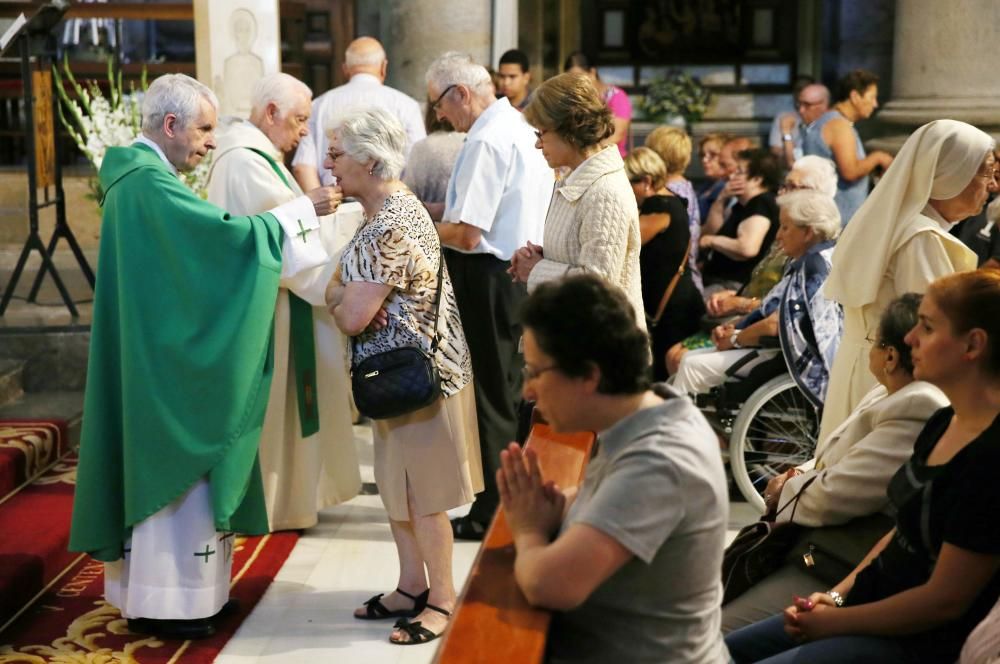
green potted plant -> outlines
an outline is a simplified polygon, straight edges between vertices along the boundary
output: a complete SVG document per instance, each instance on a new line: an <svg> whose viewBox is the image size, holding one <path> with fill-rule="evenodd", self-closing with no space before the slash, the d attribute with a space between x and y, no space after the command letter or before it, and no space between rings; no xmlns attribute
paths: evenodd
<svg viewBox="0 0 1000 664"><path fill-rule="evenodd" d="M648 119L656 122L689 125L700 120L707 110L711 100L711 93L695 78L681 71L672 71L662 78L654 79L648 86L640 107Z"/></svg>

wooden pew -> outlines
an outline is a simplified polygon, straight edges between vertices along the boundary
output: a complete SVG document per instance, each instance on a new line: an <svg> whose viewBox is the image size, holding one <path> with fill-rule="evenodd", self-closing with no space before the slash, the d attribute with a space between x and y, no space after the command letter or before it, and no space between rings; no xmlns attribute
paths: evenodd
<svg viewBox="0 0 1000 664"><path fill-rule="evenodd" d="M534 664L542 661L551 616L548 611L531 607L516 584L514 577L515 550L510 530L501 507L487 533L461 595L449 628L436 654L434 662L440 664L485 664L493 662L507 664ZM537 452L544 478L554 480L561 488L576 487L582 480L594 439L594 433L557 434L544 424L534 424L526 445Z"/></svg>

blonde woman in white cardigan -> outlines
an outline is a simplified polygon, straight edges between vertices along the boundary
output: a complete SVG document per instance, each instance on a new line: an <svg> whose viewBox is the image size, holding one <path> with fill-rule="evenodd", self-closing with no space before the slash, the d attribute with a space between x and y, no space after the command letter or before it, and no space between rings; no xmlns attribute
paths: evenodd
<svg viewBox="0 0 1000 664"><path fill-rule="evenodd" d="M772 479L764 493L768 511L779 522L790 520L794 510L794 524L819 529L844 524L856 518L882 512L888 505L887 487L891 478L912 454L914 442L929 417L949 402L941 390L927 382L914 380L910 350L903 339L916 323L921 296L909 293L889 303L879 323L869 356L869 370L879 384L865 396L851 415L827 438L822 440L814 459L784 475ZM787 564L723 607L723 632L728 632L781 612L793 594L806 596L822 582L812 577L798 564ZM866 551L873 542L867 542L856 549ZM891 526L891 520L887 519L886 532ZM788 505L797 499L797 505Z"/></svg>
<svg viewBox="0 0 1000 664"><path fill-rule="evenodd" d="M592 271L624 290L635 310L640 327L645 328L639 269L640 237L637 205L618 150L607 142L614 129L612 116L589 78L579 74L566 73L550 79L537 89L524 113L525 120L536 128L537 146L553 169L569 169L569 173L556 185L546 218L542 247L530 243L514 254L510 271L515 280L526 283L530 292L540 283L582 271Z"/></svg>

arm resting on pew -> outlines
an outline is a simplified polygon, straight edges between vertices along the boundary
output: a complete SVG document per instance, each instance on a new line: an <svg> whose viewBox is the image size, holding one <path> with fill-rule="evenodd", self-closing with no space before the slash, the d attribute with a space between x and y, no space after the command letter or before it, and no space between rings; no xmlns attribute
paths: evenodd
<svg viewBox="0 0 1000 664"><path fill-rule="evenodd" d="M514 567L515 579L531 605L556 610L569 610L582 604L595 589L630 559L632 554L615 539L587 524L574 524L552 541L552 534L557 532L563 519L566 496L559 487L543 478L536 453L531 449L524 451L516 444L512 444L500 454L501 467L497 474L497 483L504 511L507 517L517 553Z"/></svg>
<svg viewBox="0 0 1000 664"><path fill-rule="evenodd" d="M594 527L584 524L575 524L553 542L537 531L513 532L517 555L515 566L516 581L530 603L547 609L564 611L576 608L586 600L594 590L632 558L632 553L612 538Z"/></svg>

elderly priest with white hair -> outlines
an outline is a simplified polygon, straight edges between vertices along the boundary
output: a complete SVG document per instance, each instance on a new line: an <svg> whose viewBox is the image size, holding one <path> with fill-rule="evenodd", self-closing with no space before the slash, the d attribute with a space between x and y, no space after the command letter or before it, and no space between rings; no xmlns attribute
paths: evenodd
<svg viewBox="0 0 1000 664"><path fill-rule="evenodd" d="M131 146L108 148L100 170L103 218L76 491L69 548L105 562L105 596L128 620L129 630L165 638L201 638L214 634L213 619L228 601L234 532L260 534L268 531L257 453L273 367L272 322L280 281L329 261L319 242L319 217L334 211L340 196L332 189L317 189L258 215L234 216L194 195L178 178L178 172L192 170L213 148L218 102L211 90L186 75L172 74L155 79L143 98L142 134Z"/></svg>
<svg viewBox="0 0 1000 664"><path fill-rule="evenodd" d="M359 203L349 202L339 207L331 222L322 224L317 239L330 260L326 264L281 281L275 312L274 331L274 368L260 446L260 462L270 527L274 530L309 528L317 523L317 510L353 498L360 490L361 480L353 439L348 376L346 369L346 343L325 306L324 294L343 248L360 225L363 214ZM208 200L235 214L254 214L275 207L302 195L302 191L282 162L285 154L292 151L306 134L311 108L311 91L305 84L286 73L271 73L260 80L252 93L250 119L222 118L208 185Z"/></svg>

